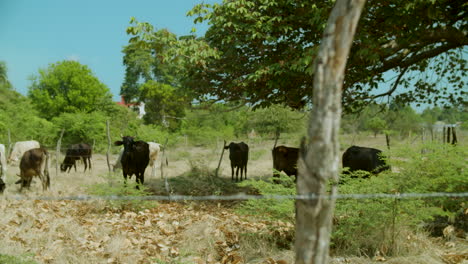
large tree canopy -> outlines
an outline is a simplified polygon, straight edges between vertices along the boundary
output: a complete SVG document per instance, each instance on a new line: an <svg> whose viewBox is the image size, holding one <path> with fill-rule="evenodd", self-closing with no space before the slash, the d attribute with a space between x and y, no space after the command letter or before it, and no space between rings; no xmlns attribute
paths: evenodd
<svg viewBox="0 0 468 264"><path fill-rule="evenodd" d="M181 82L184 78L186 72L186 63L193 63L196 58L195 54L203 54L200 50L204 50L211 54L216 53L210 50L205 42L196 40L194 36L184 36L179 38L174 34L165 29L155 31L149 23L138 23L133 17L130 22L136 26L127 28L127 33L140 35L130 39L129 44L123 48L124 55L123 62L126 68L125 80L121 88L121 93L127 101L137 100L145 103L146 114L144 118L146 123L161 124L172 129L178 128L185 115L185 109L196 96L196 92L189 89L182 89Z"/></svg>
<svg viewBox="0 0 468 264"><path fill-rule="evenodd" d="M80 64L79 62L66 60L54 64L50 64L48 68L39 70L39 76L33 77L31 86L29 88L29 96L32 100L33 104L39 111L43 117L50 119L63 113L90 112L98 110L102 110L107 106L112 103L111 95L109 89L102 83L98 79L87 66Z"/></svg>
<svg viewBox="0 0 468 264"><path fill-rule="evenodd" d="M170 61L181 58L184 72L183 87L194 92L201 98L230 101L240 101L260 106L275 103L285 103L294 108L301 108L311 102L313 62L316 56L328 15L335 1L266 0L260 1L234 0L212 5L206 4L196 5L189 15L196 16L195 22L207 21L210 27L203 38L198 39L198 43L205 43L209 46L198 44L197 53L190 53L190 43L181 40L170 42L175 52L158 54ZM462 0L385 1L369 1L364 9L349 56L343 90L343 102L346 110L353 110L367 102L391 96L399 102L435 103L439 102L466 103L464 91L466 72L466 51L468 26L466 2ZM149 43L161 38L149 24L134 22L127 32L136 36L131 41Z"/></svg>

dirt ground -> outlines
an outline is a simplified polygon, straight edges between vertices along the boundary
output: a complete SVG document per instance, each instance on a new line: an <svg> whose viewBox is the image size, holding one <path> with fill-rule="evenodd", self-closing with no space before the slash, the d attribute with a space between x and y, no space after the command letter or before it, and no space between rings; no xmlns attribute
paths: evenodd
<svg viewBox="0 0 468 264"><path fill-rule="evenodd" d="M8 166L7 188L0 198L0 210L2 214L0 221L0 254L12 255L27 259L33 259L39 263L231 263L294 263L294 252L290 250L272 251L267 245L260 242L245 242L246 234L277 235L294 233L292 224L267 221L252 221L234 214L231 210L219 204L179 203L154 202L156 207L138 212L109 210L105 201L37 200L37 197L50 197L54 198L87 195L87 186L105 182L108 171L106 155L97 153L93 155L91 171L83 172L84 166L78 162L76 172L63 173L56 170L55 153L51 163L51 189L43 192L37 178L29 190L19 191L19 186L14 184L18 177L19 170L17 166ZM168 165L164 167L164 174L168 177L176 177L190 170L192 164L202 164L213 170L217 167L221 151L221 145L210 148L185 146L166 150ZM249 177L264 177L272 174L271 149L274 141L251 141L248 171ZM427 258L427 262L387 261L389 263L443 263L440 256L456 251L468 253L467 249L451 248L448 244L447 253L439 252ZM372 260L365 258L334 258L333 263L379 263L383 260ZM228 153L225 151L221 166L220 175L227 178L231 177ZM152 176L150 167L146 170L145 177L147 182L161 177L161 159L157 161L156 176ZM385 144L384 137L366 139L366 146L384 148ZM344 137L342 146L349 146L363 139L352 137ZM111 163L115 162L118 156L115 154L111 156ZM277 145L284 144L291 146L288 142L281 142Z"/></svg>

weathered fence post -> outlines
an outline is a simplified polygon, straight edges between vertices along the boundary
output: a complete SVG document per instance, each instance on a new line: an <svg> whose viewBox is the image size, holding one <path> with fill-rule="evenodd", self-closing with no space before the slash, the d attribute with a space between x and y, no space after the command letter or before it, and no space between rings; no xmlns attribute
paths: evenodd
<svg viewBox="0 0 468 264"><path fill-rule="evenodd" d="M452 129L452 145L456 145L458 141L457 140L456 132L455 130L455 126L453 126Z"/></svg>
<svg viewBox="0 0 468 264"><path fill-rule="evenodd" d="M337 187L339 172L339 136L341 113L342 88L346 63L356 28L365 0L337 0L328 20L317 56L314 63L313 98L311 116L308 127L309 145L305 147L305 138L301 144L300 157L298 163L299 173L296 185L298 194L314 199L297 199L296 204L296 239L295 243L296 257L296 264L323 264L328 263L329 247L333 213L335 205L335 198L324 198L320 196L326 194L329 182L333 183L330 192L332 197L337 194Z"/></svg>
<svg viewBox="0 0 468 264"><path fill-rule="evenodd" d="M59 170L59 161L60 157L61 143L63 137L64 131L64 129L62 129L59 139L57 142L56 151L56 176L58 176Z"/></svg>
<svg viewBox="0 0 468 264"><path fill-rule="evenodd" d="M451 130L451 126L449 126L451 125L447 126L447 144L450 144Z"/></svg>
<svg viewBox="0 0 468 264"><path fill-rule="evenodd" d="M110 163L110 158L111 144L110 127L109 120L107 120L106 123L106 130L108 142L108 146L106 154L107 163L108 167L109 175L110 176L112 172L111 164Z"/></svg>
<svg viewBox="0 0 468 264"><path fill-rule="evenodd" d="M224 140L224 142L221 155L219 160L218 165L215 172L215 176L218 177L218 174L219 170L222 160L226 144L226 140Z"/></svg>
<svg viewBox="0 0 468 264"><path fill-rule="evenodd" d="M164 179L165 189L168 195L170 195L170 189L169 184L167 178L168 177L164 175L164 160L166 160L166 166L167 164L167 159L165 156L165 151L167 146L168 140L168 138L166 138L165 142L162 149L161 162L161 178Z"/></svg>

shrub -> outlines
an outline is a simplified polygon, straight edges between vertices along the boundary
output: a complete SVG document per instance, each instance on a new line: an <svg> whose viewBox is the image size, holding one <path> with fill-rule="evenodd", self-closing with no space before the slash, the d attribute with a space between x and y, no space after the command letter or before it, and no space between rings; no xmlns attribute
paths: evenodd
<svg viewBox="0 0 468 264"><path fill-rule="evenodd" d="M335 222L335 227L332 237L332 244L338 254L359 254L372 255L378 252L386 255L411 253L412 248L403 242L409 234L420 231L423 223L429 221L437 215L452 215L464 208L463 199L437 197L431 198L390 199L386 198L363 199L340 199L336 201ZM390 153L390 161L393 168L400 172L384 172L366 179L344 179L345 184L340 185L340 194L401 193L463 192L468 184L468 178L465 161L466 153L465 148L446 145L431 144L418 147L406 145ZM426 150L425 155L420 154L422 149Z"/></svg>

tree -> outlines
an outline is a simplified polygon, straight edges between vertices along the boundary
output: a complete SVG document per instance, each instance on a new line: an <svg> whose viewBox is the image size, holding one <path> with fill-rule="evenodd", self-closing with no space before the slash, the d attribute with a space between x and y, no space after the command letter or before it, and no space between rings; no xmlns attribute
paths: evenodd
<svg viewBox="0 0 468 264"><path fill-rule="evenodd" d="M190 42L190 37L185 37L177 40L176 35L165 29L155 31L151 25L144 23L143 26L152 33L150 37L144 40L139 40L135 37L130 40L128 45L123 49L124 55L123 61L126 68L125 80L121 88L121 93L127 101L135 100L140 101L145 103L147 113L144 118L147 123L163 124L168 125L173 129L177 127L180 119L185 116L184 108L188 107L190 102L193 97L190 91L181 89L180 79L181 79L181 68L180 60L176 59L178 55L173 53L177 43ZM127 32L131 34L143 30L138 27L134 28L130 27ZM136 23L133 17L130 23ZM166 117L173 117L170 122Z"/></svg>
<svg viewBox="0 0 468 264"><path fill-rule="evenodd" d="M8 70L5 62L4 61L0 61L0 88L7 88L7 89L11 88L11 84L8 79L8 73L7 75Z"/></svg>
<svg viewBox="0 0 468 264"><path fill-rule="evenodd" d="M78 62L65 60L54 64L50 64L48 68L39 70L39 75L32 78L32 83L29 89L28 95L32 100L34 106L40 113L44 117L48 119L58 116L62 113L66 113L85 112L89 113L98 110L102 110L108 107L112 102L111 95L109 89L102 83L98 79L87 66L83 65Z"/></svg>
<svg viewBox="0 0 468 264"><path fill-rule="evenodd" d="M339 176L339 156L340 152L339 135L341 115L342 110L341 105L342 85L345 78L345 66L359 19L365 0L338 0L329 17L314 66L313 95L313 107L311 113L311 120L308 127L309 144L306 148L304 140L301 145L301 153L298 164L299 172L296 188L299 195L322 195L327 194L336 195ZM327 199L321 196L311 200L296 200L296 235L295 239L296 257L296 264L328 263L329 245L334 207L335 207L335 198ZM326 189L330 185L330 192Z"/></svg>
<svg viewBox="0 0 468 264"><path fill-rule="evenodd" d="M374 133L374 137L376 137L379 132L380 132L387 128L386 124L385 120L384 120L377 116L376 116L366 121L366 127Z"/></svg>
<svg viewBox="0 0 468 264"><path fill-rule="evenodd" d="M179 127L182 119L185 115L185 109L189 104L188 98L173 86L151 80L150 80L141 85L140 90L141 92L140 99L145 102L145 107L146 115L143 117L146 123L160 124L173 130Z"/></svg>
<svg viewBox="0 0 468 264"><path fill-rule="evenodd" d="M335 1L288 1L280 0L254 1L237 0L218 4L199 4L188 14L195 16L195 22L207 22L210 26L204 37L197 39L197 54L190 53L188 42L180 43L176 41L169 43L175 50L170 55L178 54L180 58L186 60L183 87L193 91L201 98L222 100L247 102L257 106L284 103L293 108L301 108L311 103L312 79L306 75L313 74L312 62L316 57L326 19ZM464 54L468 40L466 36L468 25L465 2L461 0L447 0L437 1L427 0L408 2L370 1L364 12L351 50L343 88L343 102L346 111L357 111L364 105L379 98L390 97L402 102L430 103L445 102L456 104L466 104L465 94L466 60ZM127 32L135 35L134 42L160 39L159 35L147 24L134 22ZM376 93L384 81L392 85L384 92ZM394 80L388 79L387 74L399 76ZM432 79L427 76L429 72L435 72Z"/></svg>

